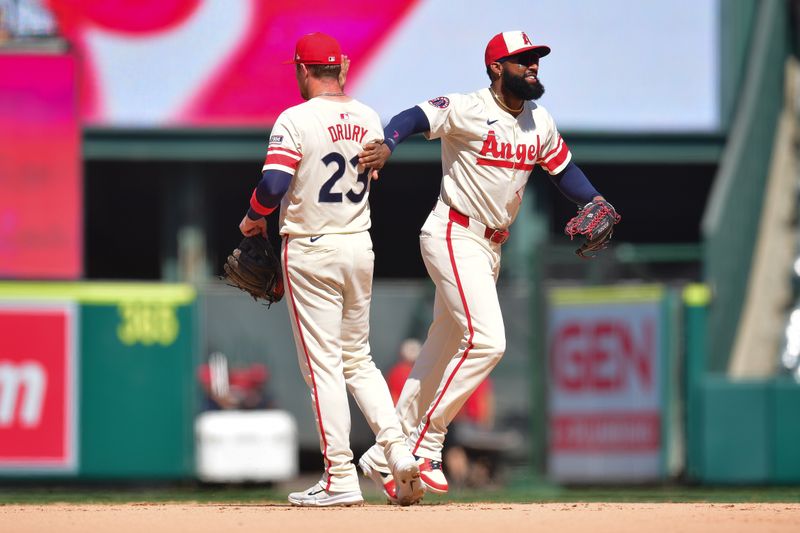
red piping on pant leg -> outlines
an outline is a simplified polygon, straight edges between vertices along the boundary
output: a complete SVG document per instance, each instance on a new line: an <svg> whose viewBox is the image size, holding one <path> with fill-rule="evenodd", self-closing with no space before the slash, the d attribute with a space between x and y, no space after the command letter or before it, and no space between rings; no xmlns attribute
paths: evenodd
<svg viewBox="0 0 800 533"><path fill-rule="evenodd" d="M429 427L432 413L434 412L448 388L453 379L473 347L474 330L471 321L471 317L459 276L455 259L451 237L451 233L453 221L449 221L447 226L446 239L450 259L459 293L466 316L469 335L467 346L458 363L447 380L440 394L426 415L427 420L413 449L415 455Z"/></svg>
<svg viewBox="0 0 800 533"><path fill-rule="evenodd" d="M286 274L287 287L289 296L292 302L293 315L296 323L299 335L311 377L312 389L321 437L323 444L323 458L326 464L327 482L325 488L327 492L330 488L331 479L330 472L330 462L327 457L327 441L323 425L315 378L310 358L308 352L298 314L296 302L294 298L292 286L290 279L288 264L288 241L289 237L287 235L284 246L284 270Z"/></svg>

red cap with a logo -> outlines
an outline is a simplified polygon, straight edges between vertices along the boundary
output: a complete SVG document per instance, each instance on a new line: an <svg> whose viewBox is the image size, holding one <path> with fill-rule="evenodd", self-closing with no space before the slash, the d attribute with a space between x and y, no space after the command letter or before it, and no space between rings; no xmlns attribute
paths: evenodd
<svg viewBox="0 0 800 533"><path fill-rule="evenodd" d="M525 32L519 31L508 31L496 35L491 39L487 45L485 53L485 64L488 65L503 58L533 50L541 57L548 55L551 50L549 46L543 45L534 45Z"/></svg>
<svg viewBox="0 0 800 533"><path fill-rule="evenodd" d="M319 32L303 35L297 42L295 52L294 59L284 63L320 64L318 65L341 64L341 49L337 40L330 36Z"/></svg>

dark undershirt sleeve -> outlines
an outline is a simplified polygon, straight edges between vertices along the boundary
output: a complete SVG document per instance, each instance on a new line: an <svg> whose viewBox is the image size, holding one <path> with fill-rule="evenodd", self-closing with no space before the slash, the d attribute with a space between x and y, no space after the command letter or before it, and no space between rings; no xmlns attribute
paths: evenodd
<svg viewBox="0 0 800 533"><path fill-rule="evenodd" d="M563 171L555 175L549 175L550 179L565 197L577 204L582 206L592 201L595 196L600 196L600 193L596 190L582 171L575 163L570 162Z"/></svg>
<svg viewBox="0 0 800 533"><path fill-rule="evenodd" d="M385 144L393 151L398 144L402 142L409 136L413 134L425 132L430 130L430 125L427 117L424 113L417 105L401 112L393 117L384 129Z"/></svg>
<svg viewBox="0 0 800 533"><path fill-rule="evenodd" d="M282 198L288 190L291 180L293 176L289 173L278 170L271 169L264 172L260 181L251 198L250 205L247 215L251 219L256 220L271 213L279 205Z"/></svg>

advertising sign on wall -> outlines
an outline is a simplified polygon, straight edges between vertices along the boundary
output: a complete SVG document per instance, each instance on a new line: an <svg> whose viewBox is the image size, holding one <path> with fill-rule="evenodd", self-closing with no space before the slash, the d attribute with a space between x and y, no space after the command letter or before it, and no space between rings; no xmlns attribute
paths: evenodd
<svg viewBox="0 0 800 533"><path fill-rule="evenodd" d="M70 472L77 468L77 371L77 314L75 306L67 303L45 304L2 302L0 306L0 471L12 470Z"/></svg>
<svg viewBox="0 0 800 533"><path fill-rule="evenodd" d="M663 326L662 309L663 289L654 286L618 288L554 288L550 294L550 312L548 329L549 443L548 470L553 480L565 482L610 482L658 480L662 474L662 344Z"/></svg>

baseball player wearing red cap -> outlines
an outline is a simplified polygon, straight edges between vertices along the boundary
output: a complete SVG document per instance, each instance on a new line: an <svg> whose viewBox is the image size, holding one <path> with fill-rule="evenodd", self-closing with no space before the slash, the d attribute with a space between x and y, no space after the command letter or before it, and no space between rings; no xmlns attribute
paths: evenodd
<svg viewBox="0 0 800 533"><path fill-rule="evenodd" d="M369 342L369 315L374 257L370 236L369 179L366 169L358 164L358 154L365 142L383 139L381 123L374 110L344 94L343 88L348 60L342 56L338 42L327 34L315 33L304 36L297 42L294 60L298 85L305 102L282 112L271 131L262 177L251 198L249 210L239 225L243 235L266 234L266 216L280 205L280 228L284 282L300 367L310 391L325 467L321 480L307 490L289 494L290 503L301 506L353 505L363 502L349 441L350 419L346 389L350 389L376 436L376 441L390 468L393 484L387 492L394 502L406 505L416 503L424 494L417 463L408 447L386 383L371 358Z"/></svg>
<svg viewBox="0 0 800 533"><path fill-rule="evenodd" d="M535 44L523 31L509 31L494 35L485 49L485 67L492 84L487 88L468 94L450 94L429 100L395 115L384 130L385 142L368 144L358 161L377 172L385 163L398 143L413 133L424 133L428 139L441 138L443 177L438 201L421 230L420 239L423 260L436 288L433 320L421 352L404 386L396 407L409 443L420 464L422 481L430 492L445 493L449 487L442 469L442 450L448 425L469 397L499 361L505 350L504 325L495 285L500 269L501 247L518 212L529 175L536 164L543 167L559 190L578 205L602 198L571 159L571 152L561 137L550 113L535 102L545 92L538 75L540 58L550 53L549 46ZM358 461L363 473L381 485L390 473L381 446L374 446Z"/></svg>

